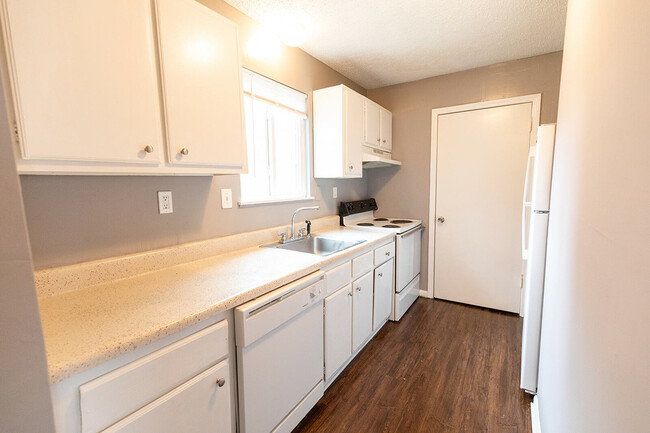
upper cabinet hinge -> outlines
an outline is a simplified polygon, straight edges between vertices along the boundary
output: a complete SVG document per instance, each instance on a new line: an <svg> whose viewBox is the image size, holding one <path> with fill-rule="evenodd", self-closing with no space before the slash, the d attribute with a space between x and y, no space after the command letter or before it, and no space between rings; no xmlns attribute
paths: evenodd
<svg viewBox="0 0 650 433"><path fill-rule="evenodd" d="M20 144L20 137L17 123L15 120L13 123L13 130L16 143Z"/></svg>

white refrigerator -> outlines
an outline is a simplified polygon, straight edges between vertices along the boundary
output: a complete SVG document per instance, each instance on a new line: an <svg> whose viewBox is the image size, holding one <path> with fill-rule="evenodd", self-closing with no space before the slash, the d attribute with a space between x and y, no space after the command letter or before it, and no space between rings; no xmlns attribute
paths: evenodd
<svg viewBox="0 0 650 433"><path fill-rule="evenodd" d="M548 124L539 126L536 147L532 148L529 157L529 164L524 191L522 253L524 261L523 316L524 320L522 338L521 388L530 393L536 393L537 386L540 340L546 256L546 249L550 194L555 134L555 124Z"/></svg>

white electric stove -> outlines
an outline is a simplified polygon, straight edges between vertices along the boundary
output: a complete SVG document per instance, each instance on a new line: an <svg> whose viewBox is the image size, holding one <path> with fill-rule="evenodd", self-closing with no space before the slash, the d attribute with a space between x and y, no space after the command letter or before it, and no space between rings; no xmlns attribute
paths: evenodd
<svg viewBox="0 0 650 433"><path fill-rule="evenodd" d="M394 233L396 240L394 293L390 319L394 321L399 321L407 310L415 301L419 295L420 287L420 261L422 220L407 218L389 218L376 215L378 208L374 198L364 200L341 202L339 210L340 224L345 227L364 230L387 231Z"/></svg>

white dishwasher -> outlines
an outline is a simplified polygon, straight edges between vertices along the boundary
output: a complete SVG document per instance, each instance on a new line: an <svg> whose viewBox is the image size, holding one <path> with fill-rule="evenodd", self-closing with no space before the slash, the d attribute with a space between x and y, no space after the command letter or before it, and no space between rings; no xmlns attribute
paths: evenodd
<svg viewBox="0 0 650 433"><path fill-rule="evenodd" d="M237 354L240 433L290 432L319 400L323 394L323 316L324 272L317 271L234 309Z"/></svg>

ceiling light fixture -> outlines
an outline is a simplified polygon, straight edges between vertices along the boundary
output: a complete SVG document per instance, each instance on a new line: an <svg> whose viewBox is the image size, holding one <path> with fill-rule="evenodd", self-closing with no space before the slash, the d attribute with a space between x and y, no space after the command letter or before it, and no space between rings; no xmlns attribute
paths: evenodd
<svg viewBox="0 0 650 433"><path fill-rule="evenodd" d="M280 30L280 36L284 44L290 47L297 47L301 45L305 42L307 34L305 25L298 23L285 23Z"/></svg>

